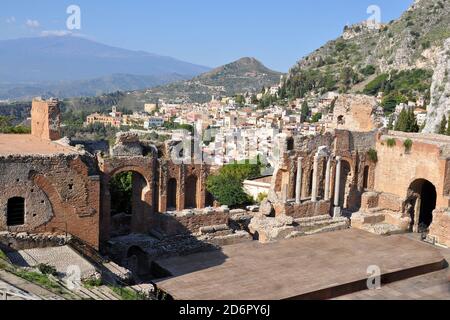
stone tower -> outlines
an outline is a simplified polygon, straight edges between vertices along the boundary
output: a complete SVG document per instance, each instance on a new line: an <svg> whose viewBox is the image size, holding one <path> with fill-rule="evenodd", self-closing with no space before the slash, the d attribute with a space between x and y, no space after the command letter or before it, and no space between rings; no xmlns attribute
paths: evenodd
<svg viewBox="0 0 450 320"><path fill-rule="evenodd" d="M32 135L39 138L52 141L61 139L60 128L60 114L59 101L56 99L43 100L39 98L33 100L32 105L31 113L32 131Z"/></svg>

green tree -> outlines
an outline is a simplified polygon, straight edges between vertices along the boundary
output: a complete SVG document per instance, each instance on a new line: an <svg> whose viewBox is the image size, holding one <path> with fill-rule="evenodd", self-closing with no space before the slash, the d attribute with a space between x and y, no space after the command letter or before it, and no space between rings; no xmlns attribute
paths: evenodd
<svg viewBox="0 0 450 320"><path fill-rule="evenodd" d="M247 161L243 163L235 163L227 165L221 168L217 174L208 176L206 187L208 191L222 204L234 207L253 202L251 198L244 190L243 185L243 181L247 179L258 178L261 174L261 168L262 166L259 159L254 164Z"/></svg>
<svg viewBox="0 0 450 320"><path fill-rule="evenodd" d="M322 113L317 113L313 115L311 119L311 123L316 123L320 120L322 119Z"/></svg>
<svg viewBox="0 0 450 320"><path fill-rule="evenodd" d="M394 116L393 114L389 117L388 130L393 130L394 128Z"/></svg>
<svg viewBox="0 0 450 320"><path fill-rule="evenodd" d="M442 119L440 124L439 131L438 133L442 135L446 134L447 130L446 131L447 124L447 120L445 114ZM449 118L450 120L450 117Z"/></svg>
<svg viewBox="0 0 450 320"><path fill-rule="evenodd" d="M413 132L417 132L419 131L419 127L416 120L415 116L412 110L407 111L406 109L403 109L398 118L397 122L395 126L395 131L409 132L409 133Z"/></svg>
<svg viewBox="0 0 450 320"><path fill-rule="evenodd" d="M309 118L310 113L310 109L306 100L305 100L302 105L301 108L301 112L302 120L305 121Z"/></svg>
<svg viewBox="0 0 450 320"><path fill-rule="evenodd" d="M450 115L448 119L447 128L445 134L448 136L450 136Z"/></svg>
<svg viewBox="0 0 450 320"><path fill-rule="evenodd" d="M132 172L123 172L125 173L118 174L112 178L110 183L111 203L111 208L112 214L124 213L128 214L132 214L131 196L132 198Z"/></svg>
<svg viewBox="0 0 450 320"><path fill-rule="evenodd" d="M237 95L235 98L236 105L237 104L241 106L245 104L245 97L242 95Z"/></svg>
<svg viewBox="0 0 450 320"><path fill-rule="evenodd" d="M224 174L220 174L214 175L208 177L206 186L208 191L218 200L220 204L229 206L230 207L234 207L246 204L251 202L250 196L247 194L245 192L242 185L242 181L237 178L230 175Z"/></svg>

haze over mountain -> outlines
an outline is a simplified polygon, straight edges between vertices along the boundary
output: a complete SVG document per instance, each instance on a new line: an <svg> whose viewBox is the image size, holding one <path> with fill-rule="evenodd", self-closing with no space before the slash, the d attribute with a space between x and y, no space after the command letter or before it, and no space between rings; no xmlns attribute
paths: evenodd
<svg viewBox="0 0 450 320"><path fill-rule="evenodd" d="M68 35L69 36L53 36L0 41L0 99L7 99L28 98L37 94L62 97L84 95L94 95L104 92L111 92L115 90L130 90L141 89L163 84L176 80L191 78L210 69L206 67L193 64L168 57L141 51L134 51L113 47L80 37Z"/></svg>

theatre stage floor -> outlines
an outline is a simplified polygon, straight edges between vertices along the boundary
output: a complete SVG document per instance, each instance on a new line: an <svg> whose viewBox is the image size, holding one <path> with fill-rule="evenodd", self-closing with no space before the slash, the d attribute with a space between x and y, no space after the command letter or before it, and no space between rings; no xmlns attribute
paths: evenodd
<svg viewBox="0 0 450 320"><path fill-rule="evenodd" d="M445 269L445 260L440 250L430 245L417 241L406 235L398 235L387 237L378 236L355 229L340 231L281 241L269 244L261 244L255 241L222 247L222 250L206 252L160 260L155 263L171 273L172 277L156 281L157 287L170 295L175 299L188 300L214 300L219 299L242 300L315 299L328 299L359 292L367 288L368 270L375 265L381 270L383 283L390 283Z"/></svg>

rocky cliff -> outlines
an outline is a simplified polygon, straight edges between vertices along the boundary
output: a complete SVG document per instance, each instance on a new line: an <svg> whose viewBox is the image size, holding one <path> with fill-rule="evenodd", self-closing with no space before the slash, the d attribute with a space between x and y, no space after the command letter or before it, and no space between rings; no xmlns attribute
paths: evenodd
<svg viewBox="0 0 450 320"><path fill-rule="evenodd" d="M439 129L440 124L444 116L448 117L450 110L450 85L449 81L450 63L450 38L445 41L445 42L438 55L437 65L434 71L433 79L431 87L431 102L427 109L428 114L427 117L427 122L423 132L428 133L436 133Z"/></svg>

